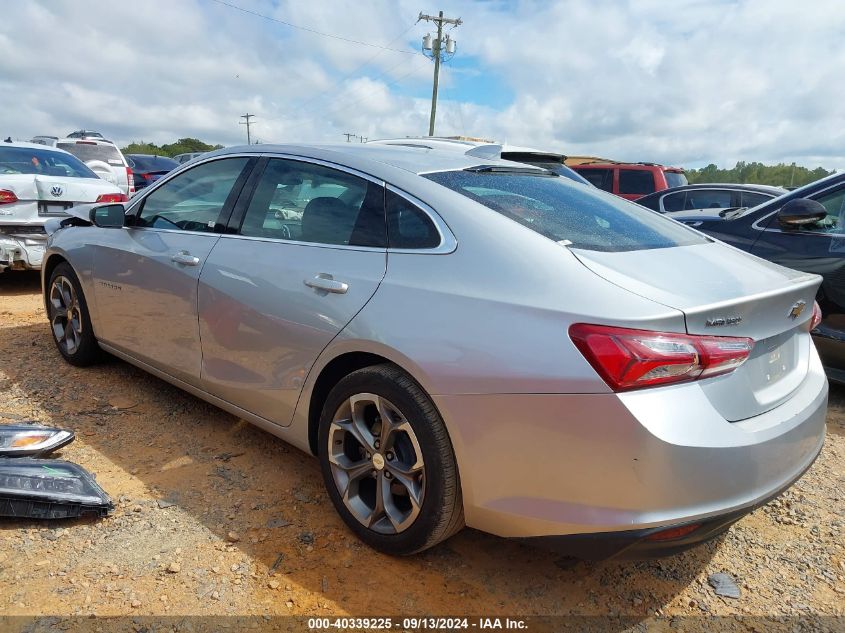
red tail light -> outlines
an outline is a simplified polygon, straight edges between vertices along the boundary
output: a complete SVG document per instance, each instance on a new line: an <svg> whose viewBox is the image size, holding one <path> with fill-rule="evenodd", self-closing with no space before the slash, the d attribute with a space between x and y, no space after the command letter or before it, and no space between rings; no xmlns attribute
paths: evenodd
<svg viewBox="0 0 845 633"><path fill-rule="evenodd" d="M809 330L812 331L821 323L822 319L822 312L820 307L818 303L814 300L812 317L810 323ZM1 191L0 195L2 195Z"/></svg>
<svg viewBox="0 0 845 633"><path fill-rule="evenodd" d="M120 203L125 202L129 199L125 194L121 193L113 193L109 194L102 194L97 198L96 203Z"/></svg>
<svg viewBox="0 0 845 633"><path fill-rule="evenodd" d="M18 202L18 199L15 193L9 190L0 189L0 204L8 204Z"/></svg>
<svg viewBox="0 0 845 633"><path fill-rule="evenodd" d="M703 336L641 330L586 324L574 324L569 329L570 337L587 360L613 390L622 391L664 384L685 382L731 372L746 361L754 345L754 341L749 338Z"/></svg>
<svg viewBox="0 0 845 633"><path fill-rule="evenodd" d="M80 140L75 142L77 143L75 144L93 145L97 145L97 142L95 141L84 141Z"/></svg>
<svg viewBox="0 0 845 633"><path fill-rule="evenodd" d="M131 168L127 166L126 168L127 176L128 187L128 191L130 195L135 193L135 189L134 178L133 172Z"/></svg>

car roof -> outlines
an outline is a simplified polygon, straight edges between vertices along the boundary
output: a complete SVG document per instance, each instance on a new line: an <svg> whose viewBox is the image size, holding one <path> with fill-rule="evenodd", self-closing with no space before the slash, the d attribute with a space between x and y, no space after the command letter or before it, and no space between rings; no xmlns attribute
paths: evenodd
<svg viewBox="0 0 845 633"><path fill-rule="evenodd" d="M110 140L102 138L93 138L89 137L87 138L67 137L57 139L57 143L78 144L112 145L117 146L114 142Z"/></svg>
<svg viewBox="0 0 845 633"><path fill-rule="evenodd" d="M661 164L649 162L632 162L605 160L591 161L569 166L576 169L581 168L596 168L629 167L645 169L656 168L666 171L675 172L684 172L683 167L667 166Z"/></svg>
<svg viewBox="0 0 845 633"><path fill-rule="evenodd" d="M237 146L209 152L208 156L258 152L297 155L330 161L366 171L367 163L378 163L401 169L416 174L420 174L443 171L455 171L481 165L495 165L530 170L535 169L539 173L546 173L540 168L534 168L526 164L503 160L496 158L481 157L441 147L428 147L420 145L361 143L340 143L319 145L285 145Z"/></svg>
<svg viewBox="0 0 845 633"><path fill-rule="evenodd" d="M471 152L471 155L497 157L507 153L531 154L540 159L550 159L562 162L567 157L560 153L528 147L488 141L479 141L467 139L460 139L445 137L406 137L402 138L380 139L366 142L370 144L377 144L413 147L426 147L432 149L441 149L463 153Z"/></svg>
<svg viewBox="0 0 845 633"><path fill-rule="evenodd" d="M701 183L699 184L690 184L664 189L644 196L637 201L641 204L673 193L692 190L707 189L728 189L751 192L768 193L779 197L788 191L783 188L769 185L726 183Z"/></svg>

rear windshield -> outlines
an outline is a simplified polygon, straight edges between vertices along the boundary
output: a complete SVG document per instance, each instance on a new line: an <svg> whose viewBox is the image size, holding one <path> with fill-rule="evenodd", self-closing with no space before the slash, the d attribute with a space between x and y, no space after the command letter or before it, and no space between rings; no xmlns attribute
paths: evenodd
<svg viewBox="0 0 845 633"><path fill-rule="evenodd" d="M668 188L672 188L687 185L688 181L684 173L673 172L665 171L664 174L667 182Z"/></svg>
<svg viewBox="0 0 845 633"><path fill-rule="evenodd" d="M78 159L71 155L62 152L52 151L48 149L0 146L0 174L27 174L87 178L99 178L96 174Z"/></svg>
<svg viewBox="0 0 845 633"><path fill-rule="evenodd" d="M553 240L574 248L610 252L654 249L705 243L707 239L681 224L642 207L596 189L577 185L565 178L549 175L462 171L427 173L425 177L459 193Z"/></svg>
<svg viewBox="0 0 845 633"><path fill-rule="evenodd" d="M123 166L124 164L120 153L116 146L109 144L104 144L88 143L84 141L70 143L64 142L57 143L57 147L69 152L84 162L95 160L106 162L110 166Z"/></svg>

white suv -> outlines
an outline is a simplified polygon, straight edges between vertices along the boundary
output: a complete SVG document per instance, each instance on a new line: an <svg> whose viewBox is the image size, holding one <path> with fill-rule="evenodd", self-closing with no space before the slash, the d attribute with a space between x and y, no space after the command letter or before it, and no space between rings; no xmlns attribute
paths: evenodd
<svg viewBox="0 0 845 633"><path fill-rule="evenodd" d="M133 173L120 149L113 142L100 138L85 137L87 138L66 138L57 140L54 146L72 154L84 163L101 178L117 186L127 197L132 196L135 192Z"/></svg>

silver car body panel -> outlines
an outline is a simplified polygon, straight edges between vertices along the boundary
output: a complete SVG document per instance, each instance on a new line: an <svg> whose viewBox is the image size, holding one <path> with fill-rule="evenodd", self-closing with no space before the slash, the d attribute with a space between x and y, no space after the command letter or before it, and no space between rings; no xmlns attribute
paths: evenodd
<svg viewBox="0 0 845 633"><path fill-rule="evenodd" d="M446 424L457 457L468 525L504 536L532 536L621 530L670 524L715 515L762 500L799 474L815 457L823 439L827 383L805 325L810 312L778 325L781 301L813 295L819 279L775 266L716 242L698 246L618 253L574 252L418 174L491 162L450 152L360 144L349 148L262 146L262 155L301 157L359 171L418 201L439 218L454 241L449 252L418 252L330 247L243 237L202 235L209 249L197 279L172 275L173 263L162 260L164 275L140 274L127 245L139 241L131 229L67 228L53 233L48 253L66 258L77 271L92 310L95 332L106 349L310 452L311 397L320 374L332 361L348 353L374 353L404 368L432 396ZM743 324L703 333L742 336L794 346L796 372L776 385L777 397L752 416L733 415L760 403L748 401L742 371L702 381L615 394L576 349L566 332L571 323L587 322L681 333L696 329L715 307L741 309ZM103 299L109 283L119 284L129 275L148 301L133 304L149 317L141 323L128 308ZM317 273L330 274L349 284L348 293L320 295L303 281ZM123 268L96 270L100 248L126 248ZM153 191L183 170L220 156L254 153L253 147L217 151L177 170L148 189ZM156 350L115 329L140 329L165 335ZM155 235L172 250L186 232L134 229ZM185 287L182 303L155 297ZM181 344L192 352L175 359Z"/></svg>

